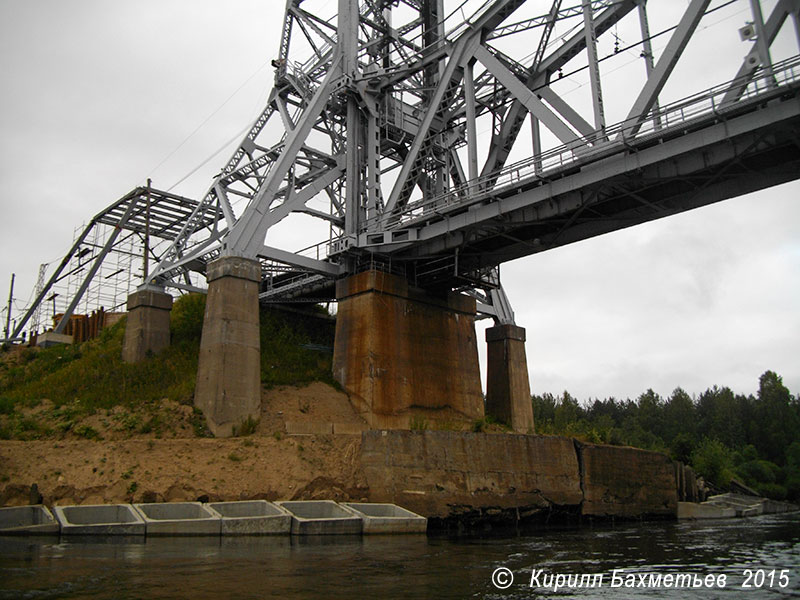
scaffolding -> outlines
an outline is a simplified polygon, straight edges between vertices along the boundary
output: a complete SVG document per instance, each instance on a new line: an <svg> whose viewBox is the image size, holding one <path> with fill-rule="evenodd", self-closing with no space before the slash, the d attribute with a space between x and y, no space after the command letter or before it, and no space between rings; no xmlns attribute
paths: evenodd
<svg viewBox="0 0 800 600"><path fill-rule="evenodd" d="M50 322L54 333L66 333L72 316L124 312L128 295L143 281L146 262L158 263L196 207L198 201L148 187L138 187L99 213L86 225L75 229L73 244L45 283L46 264L40 266L35 299L16 323L12 338L19 338L23 331L27 331L30 337L37 336L40 328L49 329L46 324ZM198 283L187 276L184 283L174 283L175 287L190 291L199 290ZM216 222L210 220L202 224L210 228L216 227Z"/></svg>

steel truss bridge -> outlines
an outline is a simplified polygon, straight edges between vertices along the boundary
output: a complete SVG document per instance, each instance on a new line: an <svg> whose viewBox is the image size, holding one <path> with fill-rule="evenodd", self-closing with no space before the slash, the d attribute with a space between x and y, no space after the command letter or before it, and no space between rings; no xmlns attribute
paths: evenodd
<svg viewBox="0 0 800 600"><path fill-rule="evenodd" d="M800 174L800 0L776 0L766 14L759 0L691 0L685 8L670 0L554 0L545 15L541 3L522 0L339 0L333 15L313 0L287 0L272 92L265 107L200 201L139 187L94 219L115 222L115 228L160 236L166 242L144 277L145 284L193 290L191 274L204 274L207 263L222 255L258 258L263 266L262 302L332 299L335 279L373 266L399 272L427 290L460 290L477 297L481 314L512 324L514 315L500 284L499 265L510 260L793 180ZM701 42L717 12L737 5L741 21L712 24L741 39L742 51L727 73L704 73L708 87L666 102L661 98L690 42ZM296 238L309 241L305 250L283 249L269 242L276 226L302 215ZM626 52L636 57L638 75L625 80L622 94L604 62ZM792 40L794 50L774 61L775 44L781 33ZM589 81L573 90L568 83L577 73ZM309 216L325 227L306 227ZM17 325L13 338L21 333L28 316ZM153 222L143 222L147 204ZM45 285L36 302L48 294Z"/></svg>

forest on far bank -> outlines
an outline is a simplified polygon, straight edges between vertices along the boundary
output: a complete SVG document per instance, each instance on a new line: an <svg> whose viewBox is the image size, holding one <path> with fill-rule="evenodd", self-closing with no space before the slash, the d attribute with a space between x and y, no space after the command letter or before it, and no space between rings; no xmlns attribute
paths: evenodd
<svg viewBox="0 0 800 600"><path fill-rule="evenodd" d="M635 400L595 399L584 406L566 391L560 397L548 393L532 396L536 433L572 436L589 442L631 446L663 452L693 467L695 471L718 488L726 489L732 478L740 481L764 496L780 500L800 501L800 399L790 393L778 374L767 370L759 379L759 387L756 396L737 394L727 387L713 387L694 398L679 387L666 399L649 389Z"/></svg>

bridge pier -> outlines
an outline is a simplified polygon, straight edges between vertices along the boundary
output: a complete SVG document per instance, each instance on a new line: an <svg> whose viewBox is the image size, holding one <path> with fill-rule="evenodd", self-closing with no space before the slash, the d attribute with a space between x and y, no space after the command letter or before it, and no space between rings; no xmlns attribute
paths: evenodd
<svg viewBox="0 0 800 600"><path fill-rule="evenodd" d="M534 424L525 346L525 328L510 324L504 324L486 329L487 353L487 373L486 410L487 414L506 424L519 433L534 433Z"/></svg>
<svg viewBox="0 0 800 600"><path fill-rule="evenodd" d="M201 339L194 404L204 412L209 429L218 437L228 437L234 434L234 429L249 417L259 419L261 404L259 308L258 297L261 268L258 261L237 257L221 257L207 265L208 292Z"/></svg>
<svg viewBox="0 0 800 600"><path fill-rule="evenodd" d="M357 274L337 282L338 309L333 362L334 375L349 394L356 409L373 429L407 429L438 421L456 423L471 422L484 416L475 328L475 299L458 294L437 297L411 287L404 278L374 270Z"/></svg>
<svg viewBox="0 0 800 600"><path fill-rule="evenodd" d="M122 357L125 362L134 363L142 361L151 353L157 353L170 345L170 313L173 301L172 296L164 292L163 288L152 286L144 286L128 296L127 305L127 318L122 353Z"/></svg>

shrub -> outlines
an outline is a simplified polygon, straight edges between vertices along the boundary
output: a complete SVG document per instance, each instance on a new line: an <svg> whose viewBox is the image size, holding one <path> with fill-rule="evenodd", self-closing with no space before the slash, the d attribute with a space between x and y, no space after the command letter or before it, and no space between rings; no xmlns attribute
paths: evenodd
<svg viewBox="0 0 800 600"><path fill-rule="evenodd" d="M235 436L247 436L253 434L257 429L259 422L259 420L249 417L243 421L239 427L234 427L233 434Z"/></svg>
<svg viewBox="0 0 800 600"><path fill-rule="evenodd" d="M732 453L725 445L715 439L704 438L692 454L692 465L695 471L709 481L720 487L727 487L732 477L731 469L732 465Z"/></svg>
<svg viewBox="0 0 800 600"><path fill-rule="evenodd" d="M173 339L176 341L184 339L189 340L199 340L202 330L206 300L205 294L194 293L181 296L174 302L170 317L170 328Z"/></svg>

